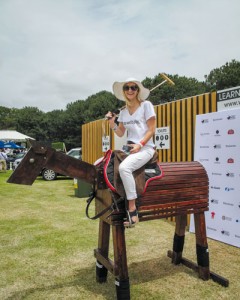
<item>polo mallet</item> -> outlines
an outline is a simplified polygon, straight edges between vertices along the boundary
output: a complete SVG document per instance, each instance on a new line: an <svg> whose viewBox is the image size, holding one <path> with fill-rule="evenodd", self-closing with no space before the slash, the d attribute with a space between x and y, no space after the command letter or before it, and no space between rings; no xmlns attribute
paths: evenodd
<svg viewBox="0 0 240 300"><path fill-rule="evenodd" d="M163 81L151 89L150 88L150 92L154 90L160 86L167 82L168 83L171 85L175 85L175 84L170 78L165 75L167 74L162 73L158 74L165 80Z"/></svg>

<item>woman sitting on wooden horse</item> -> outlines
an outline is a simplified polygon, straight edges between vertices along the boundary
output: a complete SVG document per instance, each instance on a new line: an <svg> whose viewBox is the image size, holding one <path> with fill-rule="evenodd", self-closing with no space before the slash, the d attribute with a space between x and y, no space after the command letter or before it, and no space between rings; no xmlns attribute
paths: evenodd
<svg viewBox="0 0 240 300"><path fill-rule="evenodd" d="M155 152L153 140L153 136L155 132L156 124L156 116L153 105L150 101L146 100L150 93L149 89L145 88L140 81L133 78L129 78L122 82L114 82L113 87L113 92L117 99L124 101L126 101L126 106L120 112L118 119L119 125L115 123L116 114L109 112L106 115L109 121L110 127L114 131L117 136L122 137L127 129L128 142L127 143L130 148L129 154L119 166L119 171L127 197L128 203L128 212L127 210L128 220L124 224L125 227L133 227L138 221L138 213L136 207L136 199L137 197L135 180L132 173L146 164L153 156Z"/></svg>

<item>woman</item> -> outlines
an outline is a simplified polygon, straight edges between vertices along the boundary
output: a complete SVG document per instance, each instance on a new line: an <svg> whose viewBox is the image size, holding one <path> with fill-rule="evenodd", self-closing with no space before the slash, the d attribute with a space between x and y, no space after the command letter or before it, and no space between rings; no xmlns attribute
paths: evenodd
<svg viewBox="0 0 240 300"><path fill-rule="evenodd" d="M137 197L135 180L132 173L147 163L153 156L155 151L154 148L155 146L152 138L155 132L156 124L156 115L152 103L146 100L151 92L141 84L141 82L133 78L130 78L122 82L114 82L113 87L113 93L119 100L126 101L126 107L120 111L118 119L119 125L115 124L116 115L108 112L106 116L109 120L110 128L120 137L122 137L127 129L128 144L131 148L130 153L120 165L119 170L120 176L122 180L128 202L128 221L124 222L124 227L133 227L138 221L138 215L136 207L136 199Z"/></svg>

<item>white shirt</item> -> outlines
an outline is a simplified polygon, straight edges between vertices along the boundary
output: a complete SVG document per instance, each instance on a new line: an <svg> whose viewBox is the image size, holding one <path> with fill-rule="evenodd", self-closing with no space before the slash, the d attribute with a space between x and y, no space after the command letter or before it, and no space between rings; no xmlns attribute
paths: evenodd
<svg viewBox="0 0 240 300"><path fill-rule="evenodd" d="M128 140L131 141L136 144L140 142L143 138L148 130L147 121L148 120L152 117L156 116L153 105L150 101L146 100L147 101L142 102L135 112L131 115L126 107L120 113L118 118L118 122L122 122L124 127L127 129L128 136ZM152 138L145 144L154 147L155 145Z"/></svg>
<svg viewBox="0 0 240 300"><path fill-rule="evenodd" d="M0 152L0 160L4 159L5 160L9 159L8 158L6 153L2 152Z"/></svg>

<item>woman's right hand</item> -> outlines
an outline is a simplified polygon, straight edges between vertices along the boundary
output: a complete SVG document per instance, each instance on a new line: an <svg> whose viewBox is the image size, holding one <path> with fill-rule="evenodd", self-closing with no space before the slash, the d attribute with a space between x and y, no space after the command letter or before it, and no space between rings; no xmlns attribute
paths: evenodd
<svg viewBox="0 0 240 300"><path fill-rule="evenodd" d="M114 123L116 116L115 114L109 111L108 112L105 116L106 119Z"/></svg>

